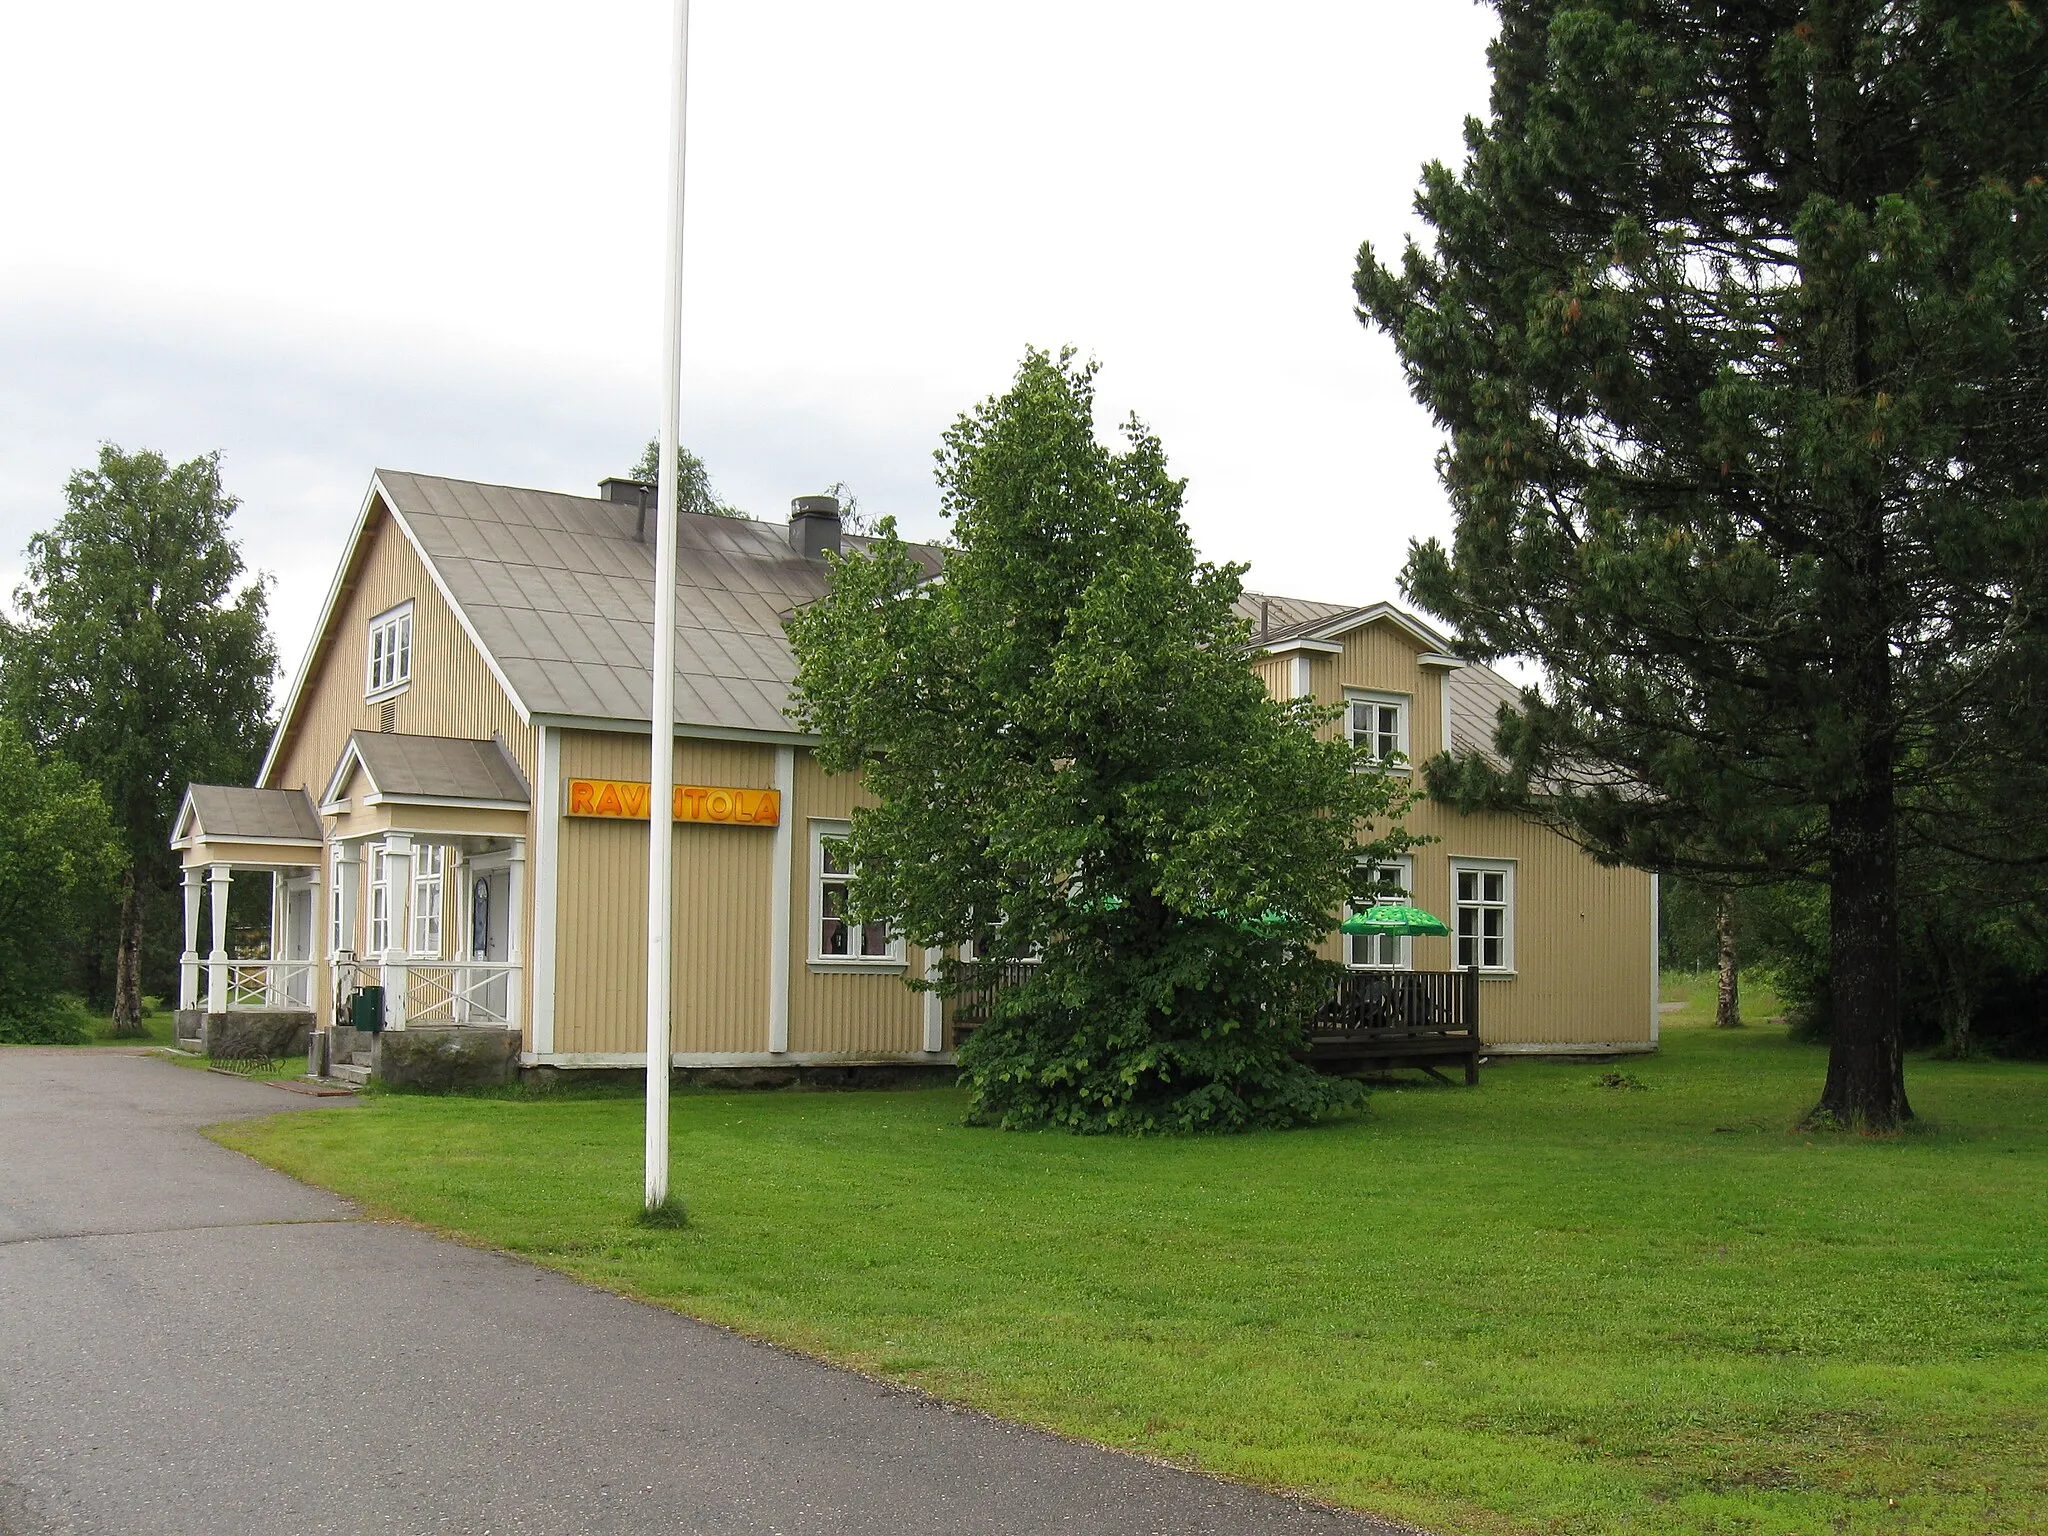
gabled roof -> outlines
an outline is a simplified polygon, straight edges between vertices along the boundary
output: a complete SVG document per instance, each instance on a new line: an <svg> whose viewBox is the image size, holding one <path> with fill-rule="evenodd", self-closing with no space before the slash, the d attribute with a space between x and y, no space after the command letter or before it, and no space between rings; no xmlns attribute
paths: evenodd
<svg viewBox="0 0 2048 1536"><path fill-rule="evenodd" d="M1361 606L1334 605L1246 592L1240 600L1236 610L1253 623L1255 643L1277 649L1289 641L1306 640L1329 641L1373 622L1388 621L1435 654L1449 657L1453 640L1411 613L1387 601Z"/></svg>
<svg viewBox="0 0 2048 1536"><path fill-rule="evenodd" d="M352 732L323 797L323 806L335 804L347 787L353 772L359 767L369 786L363 802L370 805L386 801L468 805L525 809L530 803L529 788L515 761L500 741L358 731Z"/></svg>
<svg viewBox="0 0 2048 1536"><path fill-rule="evenodd" d="M174 822L171 847L184 849L199 841L263 843L320 843L320 821L303 790L274 790L195 783L188 786Z"/></svg>

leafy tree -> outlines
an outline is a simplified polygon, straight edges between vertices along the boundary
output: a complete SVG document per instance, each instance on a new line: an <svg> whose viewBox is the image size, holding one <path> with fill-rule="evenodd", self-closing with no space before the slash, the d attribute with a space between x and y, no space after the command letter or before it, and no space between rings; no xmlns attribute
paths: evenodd
<svg viewBox="0 0 2048 1536"><path fill-rule="evenodd" d="M792 618L800 721L821 736L820 759L831 772L857 772L880 804L855 812L847 853L858 870L854 909L927 947L974 945L981 965L1039 957L1028 982L1005 991L960 1055L978 1121L1012 1127L1055 1125L1082 1131L1218 1130L1299 1123L1355 1099L1356 1085L1320 1077L1291 1057L1307 1013L1327 996L1334 968L1315 954L1366 853L1391 854L1410 841L1396 829L1361 848L1361 827L1391 822L1406 801L1392 776L1358 771L1352 748L1323 731L1335 712L1271 698L1251 668L1250 629L1234 615L1242 568L1200 562L1180 513L1184 483L1169 475L1161 444L1133 420L1116 452L1096 439L1092 367L1031 351L1008 392L962 417L945 435L937 470L956 545L936 582L884 521L873 549L836 563L830 595ZM956 989L973 971L950 964L941 985Z"/></svg>
<svg viewBox="0 0 2048 1536"><path fill-rule="evenodd" d="M743 518L748 515L742 510L724 501L717 495L703 460L684 446L678 443L678 478L681 496L667 499L684 511L733 518ZM656 485L659 481L659 436L649 440L639 460L629 473L629 477L647 485Z"/></svg>
<svg viewBox="0 0 2048 1536"><path fill-rule="evenodd" d="M124 850L114 1012L115 1033L141 1033L141 941L149 896L167 889L175 871L167 841L175 809L188 781L247 782L258 764L266 739L276 655L267 629L265 580L248 581L227 524L238 502L222 490L216 454L172 466L158 453L103 445L96 468L76 472L66 484L67 513L29 544L27 579L15 595L21 617L0 627L0 698L38 753L63 755L102 787Z"/></svg>
<svg viewBox="0 0 2048 1536"><path fill-rule="evenodd" d="M68 945L83 906L105 893L122 861L106 806L95 786L73 764L61 759L39 762L14 721L0 715L0 1043L70 1043L78 1034L56 1007L56 991L65 969Z"/></svg>
<svg viewBox="0 0 2048 1536"><path fill-rule="evenodd" d="M1455 506L1455 542L1415 548L1404 578L1412 598L1458 627L1476 655L1535 657L1553 682L1504 715L1497 735L1514 771L1495 776L1476 755L1431 767L1433 793L1517 808L1569 832L1601 857L1726 883L1819 880L1827 885L1832 1054L1814 1119L1887 1128L1908 1117L1900 1031L1898 897L1901 847L1931 840L1998 857L1997 827L1958 820L1953 789L2040 739L2041 585L2048 542L2048 325L2048 52L2038 8L2008 0L1499 0L1491 122L1469 124L1463 173L1430 164L1416 204L1435 236L1392 268L1362 249L1356 282L1362 317L1394 338L1415 391L1450 435L1442 469Z"/></svg>

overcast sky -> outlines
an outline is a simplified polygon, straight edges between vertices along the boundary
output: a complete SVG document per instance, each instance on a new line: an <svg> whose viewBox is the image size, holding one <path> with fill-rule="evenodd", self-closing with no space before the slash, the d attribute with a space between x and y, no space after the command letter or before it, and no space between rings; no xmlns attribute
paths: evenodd
<svg viewBox="0 0 2048 1536"><path fill-rule="evenodd" d="M1349 282L1359 241L1398 247L1423 160L1459 157L1462 118L1484 110L1492 13L1465 0L1223 3L695 0L691 83L684 434L726 497L759 516L784 517L789 498L841 479L915 536L939 532L930 456L948 420L1006 383L1025 346L1072 344L1100 360L1105 422L1137 410L1190 482L1188 516L1206 556L1251 562L1254 587L1335 602L1391 598L1408 540L1448 528L1432 424L1408 396L1390 345L1353 318ZM0 583L13 590L27 537L59 514L63 479L105 440L184 457L219 448L249 563L273 574L280 652L295 668L372 469L380 466L581 492L630 466L657 419L669 0L365 0L335 5L72 0L0 13Z"/></svg>

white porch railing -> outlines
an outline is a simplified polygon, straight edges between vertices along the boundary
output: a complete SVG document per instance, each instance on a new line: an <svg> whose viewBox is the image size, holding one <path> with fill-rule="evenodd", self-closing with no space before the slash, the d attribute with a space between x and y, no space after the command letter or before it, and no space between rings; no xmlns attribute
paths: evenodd
<svg viewBox="0 0 2048 1536"><path fill-rule="evenodd" d="M447 1025L452 1024L509 1026L515 1022L519 967L502 961L440 961L412 959L407 965L405 1018L408 1026Z"/></svg>
<svg viewBox="0 0 2048 1536"><path fill-rule="evenodd" d="M226 1004L230 1010L251 1011L293 1009L309 1009L313 1006L315 962L300 960L231 961L227 968Z"/></svg>

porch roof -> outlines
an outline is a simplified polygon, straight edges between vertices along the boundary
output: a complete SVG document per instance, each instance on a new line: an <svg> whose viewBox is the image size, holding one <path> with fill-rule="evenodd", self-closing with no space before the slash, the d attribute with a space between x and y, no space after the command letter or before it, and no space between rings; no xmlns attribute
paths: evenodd
<svg viewBox="0 0 2048 1536"><path fill-rule="evenodd" d="M494 739L455 738L365 731L353 731L328 788L326 799L331 804L345 792L352 767L359 765L368 784L365 805L388 801L526 809L531 798L524 776L501 741Z"/></svg>
<svg viewBox="0 0 2048 1536"><path fill-rule="evenodd" d="M319 820L304 790L275 790L223 785L191 784L187 790L174 825L172 847L185 848L201 842L313 844L317 848L322 836Z"/></svg>

